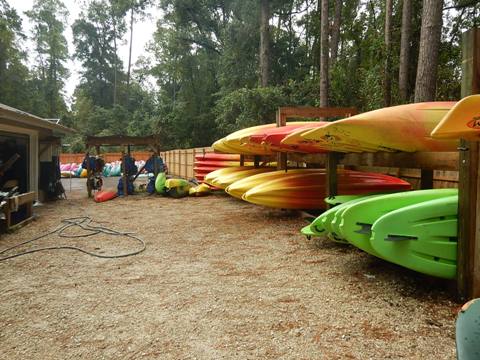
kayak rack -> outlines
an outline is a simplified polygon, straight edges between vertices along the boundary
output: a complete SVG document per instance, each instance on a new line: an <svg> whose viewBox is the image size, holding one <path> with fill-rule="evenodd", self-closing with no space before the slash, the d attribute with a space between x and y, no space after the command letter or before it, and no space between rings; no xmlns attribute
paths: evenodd
<svg viewBox="0 0 480 360"><path fill-rule="evenodd" d="M90 157L90 148L95 147L97 155L100 155L101 146L115 146L123 148L121 157L122 165L122 169L126 169L126 157L130 155L131 151L131 146L139 146L148 147L153 153L152 155L154 159L154 171L155 177L158 175L159 169L157 169L157 162L156 160L160 152L160 142L159 137L154 135L141 137L139 136L131 136L116 135L112 136L87 136L85 144L86 146L86 158ZM90 167L90 161L87 161L87 187L88 197L92 196L91 180L94 175L93 171ZM125 170L123 172L123 190L124 196L128 196L127 183L128 176ZM142 167L135 176L135 180L143 169Z"/></svg>
<svg viewBox="0 0 480 360"><path fill-rule="evenodd" d="M437 171L456 172L457 177L453 176L449 181L458 182L459 194L457 256L457 272L456 295L461 302L480 296L480 142L479 136L477 141L461 141L457 152L417 152L413 153L399 152L353 153L303 154L294 153L288 154L284 153L278 155L278 167L287 171L287 160L301 162L326 168L327 176L326 197L331 197L337 195L337 171L338 167L362 169L376 167L403 169L415 169L420 172L420 180L416 187L420 189L434 189ZM462 45L463 60L462 65L462 98L475 93L480 93L480 52L475 50L480 47L480 28L474 28L463 34ZM317 113L305 111L301 108L279 108L277 115L277 126L284 126L288 117L296 118L303 117L318 117ZM335 116L329 113L332 109L318 108L317 112L327 117Z"/></svg>

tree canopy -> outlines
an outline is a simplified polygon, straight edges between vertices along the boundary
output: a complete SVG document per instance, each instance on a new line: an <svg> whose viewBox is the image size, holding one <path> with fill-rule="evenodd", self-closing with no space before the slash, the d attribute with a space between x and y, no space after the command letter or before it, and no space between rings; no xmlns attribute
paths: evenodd
<svg viewBox="0 0 480 360"><path fill-rule="evenodd" d="M460 46L462 32L480 23L480 3L464 0L197 0L88 0L83 5L79 16L71 25L67 21L68 13L62 0L36 0L33 8L26 13L33 25L32 31L26 35L20 16L6 0L0 0L0 102L46 117L61 118L66 125L76 128L80 134L71 139L72 151L81 151L81 135L129 134L134 135L160 134L165 148L206 146L227 133L246 126L273 121L277 106L305 105L354 106L363 111L408 102L428 100L455 100L460 98L461 55ZM118 48L120 43L133 41L136 23L152 12L161 13L155 32L140 60L131 65L130 58L120 58ZM82 64L81 77L69 107L63 87L70 76L66 65L70 55ZM64 32L70 25L74 36L74 52L69 54ZM33 61L28 61L25 40L29 36L35 45ZM153 80L155 87L147 85Z"/></svg>

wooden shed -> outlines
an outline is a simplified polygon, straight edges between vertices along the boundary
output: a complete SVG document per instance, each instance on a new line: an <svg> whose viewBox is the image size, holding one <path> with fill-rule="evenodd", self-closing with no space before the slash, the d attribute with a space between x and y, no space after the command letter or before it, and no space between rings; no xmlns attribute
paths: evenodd
<svg viewBox="0 0 480 360"><path fill-rule="evenodd" d="M0 103L0 164L4 164L16 154L20 155L15 162L0 178L0 188L9 180L17 180L20 193L35 192L36 200L42 201L47 199L49 180L57 169L58 159L61 149L61 138L67 134L75 133L73 129L60 125L57 121L47 120Z"/></svg>

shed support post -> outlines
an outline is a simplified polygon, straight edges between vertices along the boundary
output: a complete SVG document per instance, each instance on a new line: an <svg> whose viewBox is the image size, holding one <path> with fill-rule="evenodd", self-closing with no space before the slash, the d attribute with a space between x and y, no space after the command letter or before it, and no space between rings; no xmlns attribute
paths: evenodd
<svg viewBox="0 0 480 360"><path fill-rule="evenodd" d="M457 262L457 295L462 302L480 296L480 235L478 230L480 225L479 191L480 149L478 142L468 142L461 139L459 173L459 196ZM462 98L469 95L480 93L480 29L474 28L463 34L462 41L462 50L463 54L462 69L463 76L462 81Z"/></svg>
<svg viewBox="0 0 480 360"><path fill-rule="evenodd" d="M93 190L91 186L92 184L92 171L90 167L90 159L89 161L90 156L89 152L89 148L87 148L87 150L85 158L87 159L86 163L87 167L87 176L86 178L88 198L92 197L92 190Z"/></svg>
<svg viewBox="0 0 480 360"><path fill-rule="evenodd" d="M123 191L124 195L122 195L126 197L128 196L128 192L127 185L128 182L127 178L128 178L126 166L126 156L125 146L122 151L122 159L123 177ZM128 152L128 149L127 150Z"/></svg>
<svg viewBox="0 0 480 360"><path fill-rule="evenodd" d="M154 176L156 180L157 177L159 172L157 160L158 160L158 156L157 152L154 152L152 156L154 172Z"/></svg>
<svg viewBox="0 0 480 360"><path fill-rule="evenodd" d="M240 166L244 166L245 162L245 157L244 155L240 155L240 160L239 164Z"/></svg>

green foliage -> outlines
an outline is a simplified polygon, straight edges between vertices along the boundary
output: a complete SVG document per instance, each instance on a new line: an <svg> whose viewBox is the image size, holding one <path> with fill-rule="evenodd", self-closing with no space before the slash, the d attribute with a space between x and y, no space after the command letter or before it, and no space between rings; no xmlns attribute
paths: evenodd
<svg viewBox="0 0 480 360"><path fill-rule="evenodd" d="M116 52L116 42L122 38L126 31L125 19L125 8L122 2L115 2L111 3L104 0L90 2L87 9L80 14L80 18L75 21L72 27L75 49L74 57L81 61L83 69L80 87L83 93L91 99L95 105L107 108L114 106L114 95L116 91L121 92L117 87L116 77L124 78L125 76L120 70L123 65Z"/></svg>
<svg viewBox="0 0 480 360"><path fill-rule="evenodd" d="M274 122L276 109L280 106L288 106L288 99L280 87L267 87L265 88L256 88L250 89L244 88L233 91L218 101L215 110L217 123L223 135L239 129L256 125Z"/></svg>
<svg viewBox="0 0 480 360"><path fill-rule="evenodd" d="M4 0L0 0L0 102L28 111L32 109L32 103L34 100L32 96L34 94L29 71L25 65L26 55L19 46L25 37L22 31L22 22L16 11Z"/></svg>
<svg viewBox="0 0 480 360"><path fill-rule="evenodd" d="M61 92L64 86L65 80L69 74L65 64L68 59L68 51L67 42L63 34L65 29L68 13L64 4L59 0L36 0L31 11L26 13L34 24L33 39L35 43L36 61L35 69L36 81L39 96L45 109L42 111L35 112L39 115L51 118L56 118L67 111L64 99Z"/></svg>
<svg viewBox="0 0 480 360"><path fill-rule="evenodd" d="M160 133L165 148L206 146L227 133L245 127L274 121L278 106L319 106L319 13L317 0L270 0L270 87L259 88L259 67L260 9L258 0L95 0L84 2L81 14L72 27L75 49L73 57L82 63L81 80L74 94L74 102L70 111L66 107L62 90L68 77L65 63L68 57L64 35L67 11L60 0L37 0L28 15L34 24L33 32L35 63L31 70L26 66L27 56L22 48L24 36L20 18L5 0L0 0L0 102L46 117L61 117L64 124L75 128L80 132L68 138L72 151L83 151L83 136L117 134L143 135ZM385 0L343 0L342 17L337 61L330 68L330 105L335 106L356 106L360 112L383 107L383 79L385 52L384 38ZM450 100L459 98L461 69L460 36L467 28L480 25L480 4L469 5L469 0L445 0L446 6L460 6L457 11L445 11L437 84L437 99ZM148 48L148 54L135 65L130 77L125 73L123 64L129 61L118 57L118 46L127 36L127 20L130 27L130 14L134 14L133 27L156 4L163 12ZM392 102L398 103L398 75L402 1L394 0L392 50ZM420 34L422 1L413 1L409 86L413 100ZM145 80L153 78L157 87L152 89L145 85ZM334 5L332 0L330 6L332 18Z"/></svg>

